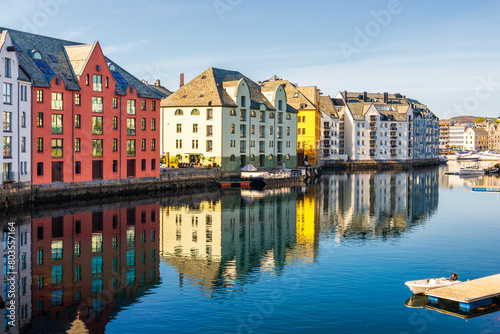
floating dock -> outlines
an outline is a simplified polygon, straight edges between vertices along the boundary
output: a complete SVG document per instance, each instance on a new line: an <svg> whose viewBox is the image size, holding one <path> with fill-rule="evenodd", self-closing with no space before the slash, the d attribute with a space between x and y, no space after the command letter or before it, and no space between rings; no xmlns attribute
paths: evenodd
<svg viewBox="0 0 500 334"><path fill-rule="evenodd" d="M219 187L224 189L237 188L250 188L250 181L220 181L217 183Z"/></svg>
<svg viewBox="0 0 500 334"><path fill-rule="evenodd" d="M434 289L424 292L428 297L430 303L436 303L440 300L454 301L459 303L460 310L468 312L469 311L476 308L485 306L493 303L492 298L500 296L500 274L498 274L453 285Z"/></svg>
<svg viewBox="0 0 500 334"><path fill-rule="evenodd" d="M459 172L444 172L444 175L459 175Z"/></svg>
<svg viewBox="0 0 500 334"><path fill-rule="evenodd" d="M477 192L500 192L500 187L472 187L472 191Z"/></svg>

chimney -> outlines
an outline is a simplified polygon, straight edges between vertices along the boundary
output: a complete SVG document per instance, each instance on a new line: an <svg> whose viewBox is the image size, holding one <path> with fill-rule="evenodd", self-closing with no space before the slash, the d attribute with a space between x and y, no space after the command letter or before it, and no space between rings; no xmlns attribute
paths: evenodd
<svg viewBox="0 0 500 334"><path fill-rule="evenodd" d="M181 73L180 76L180 88L184 86L184 73Z"/></svg>
<svg viewBox="0 0 500 334"><path fill-rule="evenodd" d="M346 101L347 103L347 91L344 91L344 98Z"/></svg>
<svg viewBox="0 0 500 334"><path fill-rule="evenodd" d="M155 86L159 86L157 87L161 86L160 81L158 78L155 83Z"/></svg>
<svg viewBox="0 0 500 334"><path fill-rule="evenodd" d="M363 92L363 102L367 102L368 98L367 97L367 92L365 92L367 91Z"/></svg>
<svg viewBox="0 0 500 334"><path fill-rule="evenodd" d="M384 97L384 104L388 104L388 93L386 92L384 92L383 97L384 95L383 99Z"/></svg>

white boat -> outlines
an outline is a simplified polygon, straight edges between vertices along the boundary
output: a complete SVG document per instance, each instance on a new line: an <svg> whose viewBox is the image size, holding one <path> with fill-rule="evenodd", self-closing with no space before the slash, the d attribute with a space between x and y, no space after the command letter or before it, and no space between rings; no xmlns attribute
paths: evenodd
<svg viewBox="0 0 500 334"><path fill-rule="evenodd" d="M449 160L446 156L442 155L439 157L439 163L447 163Z"/></svg>
<svg viewBox="0 0 500 334"><path fill-rule="evenodd" d="M478 166L465 166L461 168L460 167L459 174L461 176L467 176L484 175L486 171Z"/></svg>
<svg viewBox="0 0 500 334"><path fill-rule="evenodd" d="M448 278L444 277L438 278L434 278L419 280L405 282L405 286L406 284L414 294L420 294L426 291L442 287L456 284L461 283L458 279L458 274L454 273Z"/></svg>

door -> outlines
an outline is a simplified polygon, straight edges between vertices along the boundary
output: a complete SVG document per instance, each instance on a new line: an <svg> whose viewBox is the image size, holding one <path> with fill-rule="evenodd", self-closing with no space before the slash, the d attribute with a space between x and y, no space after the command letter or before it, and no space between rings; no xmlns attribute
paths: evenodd
<svg viewBox="0 0 500 334"><path fill-rule="evenodd" d="M52 182L63 182L63 162L52 162Z"/></svg>
<svg viewBox="0 0 500 334"><path fill-rule="evenodd" d="M102 180L103 178L103 162L102 160L100 161L92 161L92 179L95 180Z"/></svg>
<svg viewBox="0 0 500 334"><path fill-rule="evenodd" d="M136 175L136 168L135 159L130 159L132 160L127 160L127 177L135 177Z"/></svg>

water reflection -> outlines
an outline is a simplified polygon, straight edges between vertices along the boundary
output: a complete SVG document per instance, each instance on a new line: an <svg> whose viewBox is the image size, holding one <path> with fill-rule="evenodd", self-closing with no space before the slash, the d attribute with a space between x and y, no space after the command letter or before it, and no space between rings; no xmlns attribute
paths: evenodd
<svg viewBox="0 0 500 334"><path fill-rule="evenodd" d="M444 175L445 172L455 172L459 171L461 167L472 165L485 169L495 164L497 162L487 161L472 162L462 161L448 161L447 165L444 165L440 167L439 183L441 188L457 188L464 187L487 186L498 186L500 178L498 175L485 176L467 177L461 177L457 175Z"/></svg>
<svg viewBox="0 0 500 334"><path fill-rule="evenodd" d="M95 208L91 211L70 213L55 212L32 219L32 309L34 319L31 332L59 332L80 333L88 331L92 333L103 333L107 323L124 307L134 302L149 289L159 282L159 241L158 237L159 217L159 203L141 205Z"/></svg>
<svg viewBox="0 0 500 334"><path fill-rule="evenodd" d="M318 197L320 201L320 224L322 234L328 237L333 236L338 242L353 239L364 239L380 237L384 238L397 236L408 229L423 222L437 210L439 196L438 169L430 169L409 172L342 174L325 176L323 182L318 185Z"/></svg>
<svg viewBox="0 0 500 334"><path fill-rule="evenodd" d="M187 282L196 284L209 294L234 290L243 284L258 279L259 272L271 271L278 276L288 262L315 262L322 237L339 241L395 238L413 226L424 223L436 210L438 203L438 169L417 171L388 173L335 174L324 176L319 184L303 189L276 190L265 193L246 190L223 193L218 201L204 201L196 205L173 206L161 208L161 257L177 271L180 289Z"/></svg>

